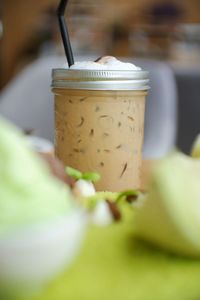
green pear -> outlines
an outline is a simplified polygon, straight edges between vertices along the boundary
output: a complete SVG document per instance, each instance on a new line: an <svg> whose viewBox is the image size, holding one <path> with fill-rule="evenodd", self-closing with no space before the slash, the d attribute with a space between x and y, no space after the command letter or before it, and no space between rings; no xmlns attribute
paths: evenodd
<svg viewBox="0 0 200 300"><path fill-rule="evenodd" d="M159 163L152 172L152 179L150 184L149 193L145 201L143 206L138 208L136 212L135 219L136 234L140 237L172 252L189 256L200 256L200 160L196 160L190 157L180 153L175 153L159 162Z"/></svg>
<svg viewBox="0 0 200 300"><path fill-rule="evenodd" d="M191 156L194 158L200 158L200 133L196 138L194 142L192 147Z"/></svg>
<svg viewBox="0 0 200 300"><path fill-rule="evenodd" d="M29 149L23 135L13 126L2 119L0 119L0 236L9 232L25 226L48 221L52 221L57 218L64 216L73 209L73 198L68 187L57 180L51 175L48 168L40 158Z"/></svg>

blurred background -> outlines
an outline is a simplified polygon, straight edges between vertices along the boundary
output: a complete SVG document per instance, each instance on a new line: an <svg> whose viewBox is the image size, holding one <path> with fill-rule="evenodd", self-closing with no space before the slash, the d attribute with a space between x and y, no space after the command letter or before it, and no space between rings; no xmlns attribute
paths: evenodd
<svg viewBox="0 0 200 300"><path fill-rule="evenodd" d="M121 1L109 0L70 0L67 10L66 16L75 58L95 58L104 55L111 55L135 62L155 73L159 68L163 76L163 86L160 85L155 76L152 77L152 90L149 97L160 98L153 102L155 106L164 101L169 101L173 110L165 126L174 126L175 145L188 154L192 142L200 129L200 43L200 0L125 0ZM30 129L35 126L26 122L22 125L22 105L24 116L29 105L33 101L40 103L31 108L33 116L38 115L42 112L43 99L37 97L45 97L38 89L45 85L37 84L38 76L30 77L33 90L23 94L28 85L28 77L30 73L36 72L36 63L41 78L46 76L45 87L50 94L50 68L65 62L64 54L57 22L56 11L59 0L0 0L0 91L2 98L0 102L0 114L6 116L25 129ZM37 134L52 140L51 134L42 133L39 128ZM147 106L147 111L151 110L151 121L155 110ZM167 85L169 75L175 84ZM50 123L46 122L46 127L52 126L52 119ZM48 67L48 73L42 73ZM168 67L171 73L165 73ZM162 94L165 94L165 100L162 100ZM41 116L44 123L45 118Z"/></svg>

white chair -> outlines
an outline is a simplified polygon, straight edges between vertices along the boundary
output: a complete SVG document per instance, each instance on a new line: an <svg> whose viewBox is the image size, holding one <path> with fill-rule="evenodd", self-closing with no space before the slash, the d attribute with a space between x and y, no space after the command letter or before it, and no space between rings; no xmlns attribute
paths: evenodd
<svg viewBox="0 0 200 300"><path fill-rule="evenodd" d="M53 95L50 88L51 80L51 68L60 67L65 63L65 58L53 57L43 57L27 67L20 75L9 84L2 94L2 100L0 103L0 113L23 129L35 129L34 134L53 141L54 131ZM177 109L175 80L172 72L166 64L152 61L134 60L135 63L145 69L150 71L150 81L151 89L147 98L146 111L145 136L144 141L144 156L147 158L155 158L163 156L174 148L176 136L177 119L176 115ZM89 58L79 58L79 60L84 60Z"/></svg>
<svg viewBox="0 0 200 300"><path fill-rule="evenodd" d="M178 105L177 100L177 91L175 78L173 72L167 64L162 62L147 60L134 60L135 63L150 72L150 84L151 88L148 95L146 103L145 125L144 146L144 157L149 158L156 158L161 157L165 155L174 149L176 143L177 129L178 114L177 109Z"/></svg>
<svg viewBox="0 0 200 300"><path fill-rule="evenodd" d="M34 134L36 135L53 141L54 121L54 112L53 96L51 92L51 69L55 67L62 66L64 63L64 59L56 57L48 57L39 59L27 67L6 87L1 96L0 107L0 114L7 118L24 130L34 130Z"/></svg>

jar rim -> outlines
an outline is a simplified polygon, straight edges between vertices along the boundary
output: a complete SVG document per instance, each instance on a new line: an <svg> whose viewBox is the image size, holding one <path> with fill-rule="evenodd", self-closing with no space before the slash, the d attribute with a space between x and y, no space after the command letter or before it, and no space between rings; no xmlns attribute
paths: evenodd
<svg viewBox="0 0 200 300"><path fill-rule="evenodd" d="M104 90L149 90L148 82L149 84L149 72L142 70L112 70L114 71L108 70L74 70L59 68L52 70L52 87L55 88L78 89L89 89L93 90L97 89Z"/></svg>

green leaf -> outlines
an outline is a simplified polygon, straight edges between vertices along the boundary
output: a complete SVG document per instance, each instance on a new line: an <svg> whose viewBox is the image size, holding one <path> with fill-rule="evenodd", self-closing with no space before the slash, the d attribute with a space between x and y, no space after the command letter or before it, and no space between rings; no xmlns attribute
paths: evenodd
<svg viewBox="0 0 200 300"><path fill-rule="evenodd" d="M81 179L83 175L79 170L69 167L66 167L66 173L71 177L75 178L77 180Z"/></svg>
<svg viewBox="0 0 200 300"><path fill-rule="evenodd" d="M95 182L99 181L101 177L100 174L99 174L95 172L85 172L87 173L83 173L82 178L83 179L89 181Z"/></svg>

